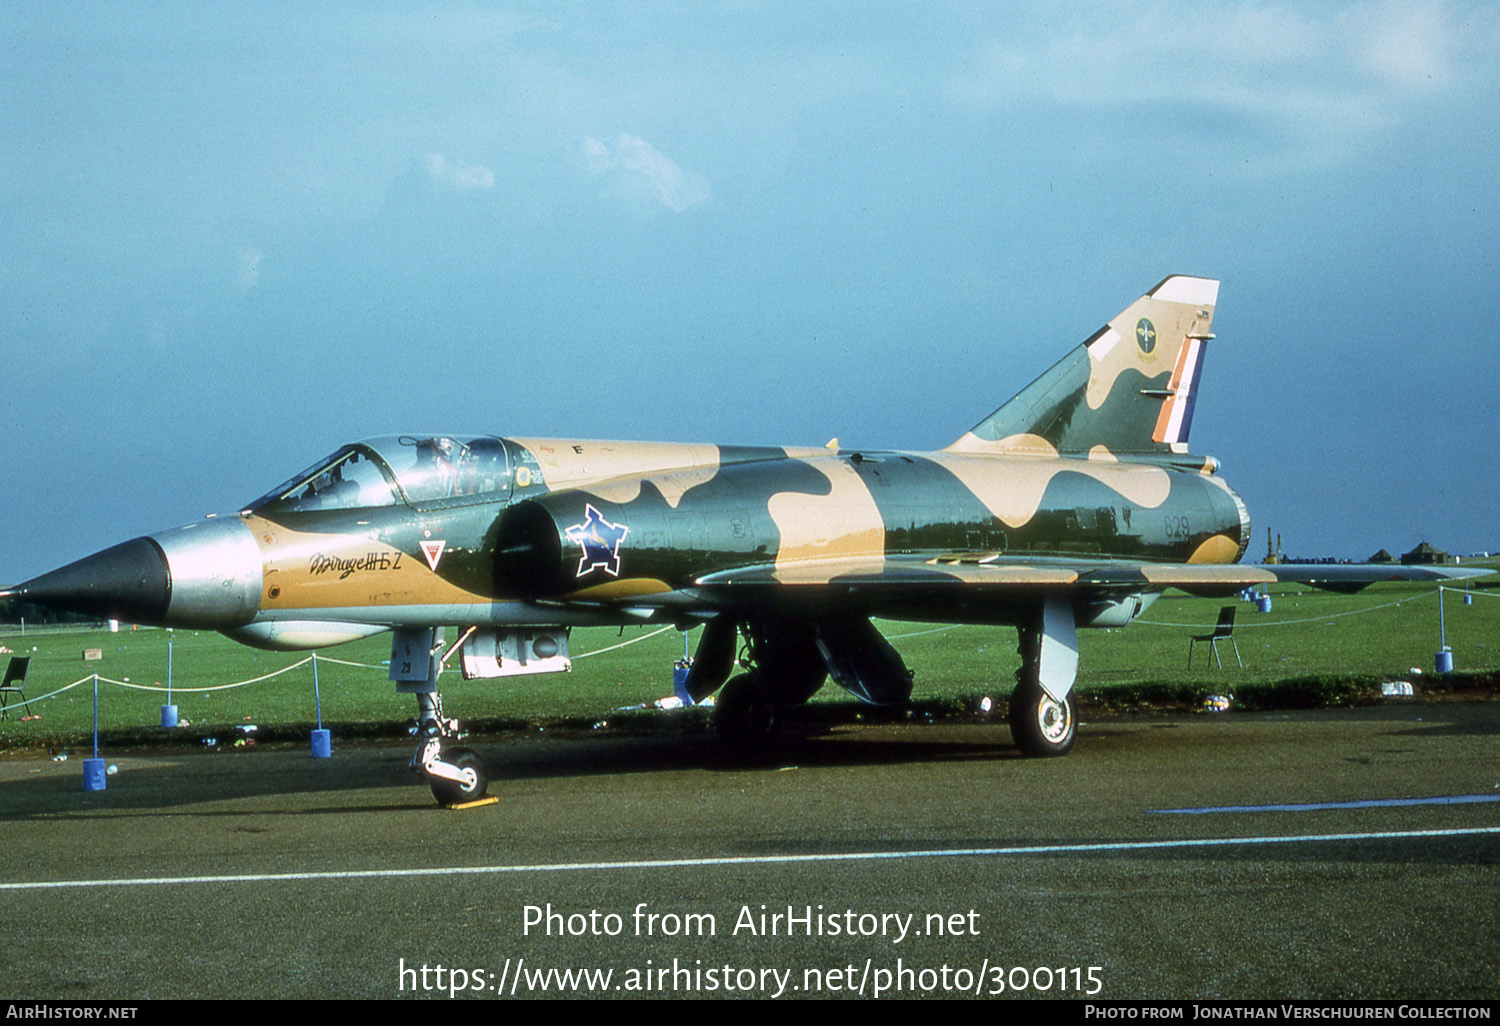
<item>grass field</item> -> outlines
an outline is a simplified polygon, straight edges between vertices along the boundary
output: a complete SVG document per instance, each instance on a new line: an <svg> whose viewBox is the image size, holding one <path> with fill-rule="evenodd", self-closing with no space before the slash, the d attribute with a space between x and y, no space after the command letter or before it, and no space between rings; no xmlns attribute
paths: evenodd
<svg viewBox="0 0 1500 1026"><path fill-rule="evenodd" d="M1408 680L1422 693L1440 685L1434 671L1439 642L1439 591L1431 585L1386 584L1351 596L1288 586L1272 589L1273 611L1263 614L1247 602L1164 596L1129 628L1081 631L1079 690L1096 705L1196 704L1209 694L1234 694L1237 707L1338 702L1379 694L1381 680ZM106 743L131 744L171 739L193 743L208 735L232 744L238 726L255 723L260 737L303 735L317 723L313 669L306 653L270 653L247 649L211 632L129 629L20 630L0 626L0 645L33 657L26 693L40 719L22 722L19 708L0 724L0 750L84 745L92 732L95 672L99 673L99 721ZM684 651L683 635L674 630L597 628L572 632L573 672L493 681L463 681L455 670L443 676L445 710L479 730L631 718L618 711L672 694L672 664ZM880 626L916 675L914 700L929 710L969 708L978 697L1008 695L1018 663L1014 629L881 621ZM384 635L321 652L316 664L322 722L339 734L397 735L414 715L415 699L395 693L385 674L390 640ZM1488 691L1500 676L1500 588L1480 580L1465 605L1462 591L1447 590L1443 597L1444 629L1457 671L1446 685ZM1222 604L1238 604L1235 635L1245 668L1236 667L1232 648L1220 643L1225 669L1207 668L1207 647L1199 644L1192 671L1186 669L1188 638L1211 629ZM171 642L173 702L189 726L166 732L159 727ZM814 701L855 702L831 684ZM85 663L86 649L102 649L102 659Z"/></svg>

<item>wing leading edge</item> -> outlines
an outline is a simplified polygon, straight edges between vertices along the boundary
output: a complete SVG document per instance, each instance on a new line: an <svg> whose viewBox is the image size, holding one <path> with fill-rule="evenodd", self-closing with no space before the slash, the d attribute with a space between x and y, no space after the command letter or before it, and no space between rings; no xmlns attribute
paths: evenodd
<svg viewBox="0 0 1500 1026"><path fill-rule="evenodd" d="M1227 595L1254 586L1283 582L1300 583L1328 590L1356 591L1374 583L1397 581L1439 582L1467 579L1492 573L1485 569L1394 564L1173 564L1112 560L1086 561L1055 558L1020 559L1003 555L959 555L935 558L840 558L807 560L748 566L707 575L695 582L701 588L726 592L835 586L886 593L937 588L999 593L1020 593L1130 589L1153 592L1174 588L1199 596Z"/></svg>

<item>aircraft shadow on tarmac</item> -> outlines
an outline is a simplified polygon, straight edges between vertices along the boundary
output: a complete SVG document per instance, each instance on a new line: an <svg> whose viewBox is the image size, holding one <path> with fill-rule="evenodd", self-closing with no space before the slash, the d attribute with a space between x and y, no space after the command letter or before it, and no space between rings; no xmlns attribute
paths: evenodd
<svg viewBox="0 0 1500 1026"><path fill-rule="evenodd" d="M0 779L0 822L48 818L106 817L129 811L168 809L269 796L404 789L398 805L303 808L299 812L355 812L385 809L436 808L424 783L410 767L411 745L394 743L338 744L331 759L314 759L305 753L268 747L212 753L133 753L106 758L121 765L102 792L83 791L81 757L51 766L51 771ZM766 773L789 767L851 767L973 760L1003 762L1022 759L1004 726L982 723L956 730L928 731L916 724L841 727L789 725L778 746L750 762L729 758L712 735L590 736L512 741L471 738L466 742L485 760L493 793L502 792L507 781L691 771ZM241 815L244 811L203 809L195 815Z"/></svg>
<svg viewBox="0 0 1500 1026"><path fill-rule="evenodd" d="M629 737L513 747L506 751L503 776L512 779L574 777L664 771L756 772L787 767L851 767L967 760L1005 760L1022 758L1004 727L982 725L958 733L947 731L929 736L916 725L898 729L880 726L834 728L793 726L785 730L778 744L749 759L735 759L726 754L712 737Z"/></svg>
<svg viewBox="0 0 1500 1026"><path fill-rule="evenodd" d="M1484 720L1471 719L1461 722L1434 717L1434 722L1425 722L1419 726L1411 726L1401 730L1392 731L1390 736L1395 737L1486 736L1500 735L1500 719Z"/></svg>

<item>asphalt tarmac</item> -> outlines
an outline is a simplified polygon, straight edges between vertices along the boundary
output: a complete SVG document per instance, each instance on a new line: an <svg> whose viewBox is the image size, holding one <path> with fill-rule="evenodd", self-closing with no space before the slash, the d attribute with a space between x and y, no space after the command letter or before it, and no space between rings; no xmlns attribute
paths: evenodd
<svg viewBox="0 0 1500 1026"><path fill-rule="evenodd" d="M1020 759L1001 724L851 725L791 741L774 763L749 769L726 765L709 736L531 738L478 744L501 802L467 811L441 810L407 768L408 746L343 746L323 761L300 749L105 757L119 768L104 792L83 792L81 759L0 761L0 937L6 938L5 997L35 999L636 996L731 997L1097 996L1103 998L1496 998L1500 985L1500 704L1411 705L1293 714L1212 714L1085 723L1073 754L1058 760Z"/></svg>

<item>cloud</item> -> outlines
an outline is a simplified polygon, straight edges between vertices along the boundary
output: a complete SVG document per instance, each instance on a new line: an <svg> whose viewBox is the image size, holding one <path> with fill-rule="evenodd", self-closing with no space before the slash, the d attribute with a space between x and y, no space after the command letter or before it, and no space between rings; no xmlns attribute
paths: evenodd
<svg viewBox="0 0 1500 1026"><path fill-rule="evenodd" d="M712 199L712 190L707 178L684 168L640 138L622 133L612 147L591 136L585 139L582 148L585 164L590 172L607 178L628 193L677 212Z"/></svg>
<svg viewBox="0 0 1500 1026"><path fill-rule="evenodd" d="M1447 90L1473 88L1465 69L1492 65L1498 38L1496 18L1484 8L1460 10L1445 0L1356 3L1309 12L1303 5L1251 3L1218 5L1171 1L1143 9L1105 4L1088 8L1075 20L1041 33L991 43L966 72L948 82L948 96L961 104L991 106L1048 103L1104 112L1154 106L1164 119L1188 116L1274 134L1280 146L1306 157L1338 158L1350 145L1412 118L1416 106Z"/></svg>
<svg viewBox="0 0 1500 1026"><path fill-rule="evenodd" d="M449 161L444 155L437 153L428 153L424 159L424 167L430 179L439 185L458 191L467 191L480 188L489 189L495 186L495 176L490 169L481 165L471 164L461 161Z"/></svg>
<svg viewBox="0 0 1500 1026"><path fill-rule="evenodd" d="M1417 5L1392 9L1387 17L1376 19L1365 27L1365 35L1360 41L1359 52L1368 67L1403 88L1419 91L1439 89L1452 82L1455 62L1460 57L1464 44L1445 7L1441 4Z"/></svg>
<svg viewBox="0 0 1500 1026"><path fill-rule="evenodd" d="M264 257L264 253L256 247L248 247L240 251L239 258L239 267L236 279L236 283L241 291L248 291L256 287L259 283L261 263Z"/></svg>

